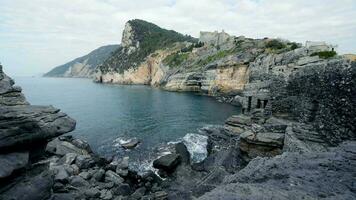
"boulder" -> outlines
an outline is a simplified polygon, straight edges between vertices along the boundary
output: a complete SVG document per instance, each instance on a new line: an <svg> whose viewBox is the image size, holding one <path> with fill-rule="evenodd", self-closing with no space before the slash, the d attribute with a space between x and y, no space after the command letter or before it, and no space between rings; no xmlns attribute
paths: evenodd
<svg viewBox="0 0 356 200"><path fill-rule="evenodd" d="M88 182L84 180L81 176L75 176L71 178L70 183L72 186L77 187L81 187L88 186L89 184Z"/></svg>
<svg viewBox="0 0 356 200"><path fill-rule="evenodd" d="M28 179L26 178L22 180L17 184L7 190L1 194L0 195L0 199L4 199L5 200L9 199L14 200L41 200L48 199L51 195L51 189L53 185L53 178L51 174L46 172L41 174L34 177L32 177Z"/></svg>
<svg viewBox="0 0 356 200"><path fill-rule="evenodd" d="M182 163L186 164L190 164L190 154L187 148L184 144L185 143L180 142L175 145L175 150L176 154L180 155L180 156L182 159Z"/></svg>
<svg viewBox="0 0 356 200"><path fill-rule="evenodd" d="M245 161L249 161L249 160L258 156L259 156L263 157L268 156L268 157L277 155L282 153L282 149L283 147L285 134L283 133L264 132L254 133L251 131L246 131L240 135L240 144L239 146L242 154Z"/></svg>
<svg viewBox="0 0 356 200"><path fill-rule="evenodd" d="M305 152L301 154L298 152L287 152L273 158L255 158L243 169L236 174L225 177L223 184L205 194L198 199L202 200L225 199L242 199L246 200L265 199L291 199L295 200L300 199L354 199L356 194L355 190L354 177L350 174L355 174L356 166L356 141L342 143L339 147L330 149L326 152Z"/></svg>
<svg viewBox="0 0 356 200"><path fill-rule="evenodd" d="M181 157L177 154L167 154L169 155L165 155L155 160L154 159L153 166L154 168L161 169L168 172L172 172L177 166L181 161Z"/></svg>
<svg viewBox="0 0 356 200"><path fill-rule="evenodd" d="M121 175L119 175L114 172L110 170L108 170L105 174L105 181L108 182L112 182L118 185L119 185L124 182L124 179L119 176Z"/></svg>
<svg viewBox="0 0 356 200"><path fill-rule="evenodd" d="M62 183L67 183L69 180L69 175L65 168L63 167L65 166L59 166L57 169L57 171L55 175L54 180Z"/></svg>
<svg viewBox="0 0 356 200"><path fill-rule="evenodd" d="M97 170L97 171L93 173L92 179L94 179L96 181L102 181L104 177L105 173L105 170L104 169L101 169Z"/></svg>
<svg viewBox="0 0 356 200"><path fill-rule="evenodd" d="M0 154L0 180L3 178L10 176L14 171L26 167L29 161L29 153L27 152L14 152L12 153L4 154Z"/></svg>
<svg viewBox="0 0 356 200"><path fill-rule="evenodd" d="M46 150L47 152L62 156L68 154L68 153L72 153L80 155L88 155L89 153L86 149L82 149L76 146L75 145L68 141L59 140L57 137L56 139L55 139L47 144Z"/></svg>
<svg viewBox="0 0 356 200"><path fill-rule="evenodd" d="M122 184L121 184L117 186L113 189L113 193L116 195L118 195L127 196L131 194L132 190L129 184L124 183Z"/></svg>
<svg viewBox="0 0 356 200"><path fill-rule="evenodd" d="M75 163L79 168L80 169L87 169L92 167L96 164L95 163L94 161L90 155L78 155L76 159Z"/></svg>
<svg viewBox="0 0 356 200"><path fill-rule="evenodd" d="M84 195L89 198L99 198L101 194L100 192L101 191L96 188L91 188L86 190L85 189Z"/></svg>
<svg viewBox="0 0 356 200"><path fill-rule="evenodd" d="M133 139L129 139L128 141L121 142L120 144L123 148L128 149L132 149L136 147L140 142L137 138L131 138Z"/></svg>
<svg viewBox="0 0 356 200"><path fill-rule="evenodd" d="M0 149L6 150L10 149L21 149L32 144L42 142L71 131L75 129L75 121L67 116L67 115L58 111L60 110L53 107L24 105L26 106L0 106L0 123L2 127L0 130Z"/></svg>
<svg viewBox="0 0 356 200"><path fill-rule="evenodd" d="M203 135L197 134L186 134L183 138L183 142L187 148L190 154L190 159L192 163L198 163L204 160L208 155L208 145L209 145L208 141L208 137Z"/></svg>

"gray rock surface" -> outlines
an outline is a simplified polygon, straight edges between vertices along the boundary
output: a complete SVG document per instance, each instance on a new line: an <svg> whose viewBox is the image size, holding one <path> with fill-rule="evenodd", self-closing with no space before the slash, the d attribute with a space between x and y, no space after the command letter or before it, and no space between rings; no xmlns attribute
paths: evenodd
<svg viewBox="0 0 356 200"><path fill-rule="evenodd" d="M177 154L167 154L169 155L165 155L155 160L154 159L153 166L154 168L161 169L165 171L166 171L170 172L174 170L177 165L181 162L181 157Z"/></svg>
<svg viewBox="0 0 356 200"><path fill-rule="evenodd" d="M12 152L14 153L4 154L0 154L0 180L3 178L10 176L14 171L22 168L26 167L29 161L29 153L27 152Z"/></svg>
<svg viewBox="0 0 356 200"><path fill-rule="evenodd" d="M327 152L291 153L288 152L270 159L266 158L255 158L242 170L235 174L225 178L224 184L218 187L199 198L204 200L213 199L249 199L253 200L264 199L318 199L322 198L329 199L354 199L356 195L354 174L356 173L356 142L347 142L342 144L338 147Z"/></svg>

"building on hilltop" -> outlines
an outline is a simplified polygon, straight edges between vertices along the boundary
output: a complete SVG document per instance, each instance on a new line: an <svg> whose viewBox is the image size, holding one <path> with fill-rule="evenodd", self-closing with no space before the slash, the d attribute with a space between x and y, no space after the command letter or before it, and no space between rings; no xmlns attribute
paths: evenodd
<svg viewBox="0 0 356 200"><path fill-rule="evenodd" d="M337 45L326 44L328 43L321 41L306 41L305 46L310 52L314 52L329 51L336 51Z"/></svg>
<svg viewBox="0 0 356 200"><path fill-rule="evenodd" d="M201 31L200 34L199 41L204 43L206 44L210 44L216 46L222 45L222 44L226 43L231 40L232 42L234 38L235 37L228 35L230 34L225 33L223 29L222 32L215 31L213 32L209 32Z"/></svg>

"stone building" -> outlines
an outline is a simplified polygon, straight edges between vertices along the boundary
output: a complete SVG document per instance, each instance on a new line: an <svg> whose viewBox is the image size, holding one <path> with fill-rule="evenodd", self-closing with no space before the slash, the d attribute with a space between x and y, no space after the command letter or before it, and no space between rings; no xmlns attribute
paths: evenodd
<svg viewBox="0 0 356 200"><path fill-rule="evenodd" d="M218 46L228 42L234 40L234 37L229 35L230 34L225 33L223 29L222 32L215 31L213 32L209 32L201 31L200 34L199 41L204 43L207 44Z"/></svg>

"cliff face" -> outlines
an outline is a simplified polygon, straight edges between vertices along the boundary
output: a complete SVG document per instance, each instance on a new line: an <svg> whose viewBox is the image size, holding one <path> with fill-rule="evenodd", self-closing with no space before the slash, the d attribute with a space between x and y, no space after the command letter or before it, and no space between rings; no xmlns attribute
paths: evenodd
<svg viewBox="0 0 356 200"><path fill-rule="evenodd" d="M0 66L0 153L0 160L6 162L6 164L2 163L0 169L0 183L3 178L11 175L13 171L26 166L33 153L44 147L48 140L55 137L71 131L75 128L75 121L65 114L60 112L60 110L50 106L37 106L29 105L21 91L21 87L14 86L14 81L5 74L3 73L1 64Z"/></svg>
<svg viewBox="0 0 356 200"><path fill-rule="evenodd" d="M67 63L63 65L56 67L44 75L46 77L71 77L92 78L94 75L96 67L106 60L111 54L114 51L118 48L119 48L119 45L107 45L109 46L104 46L97 49L82 57L74 59L74 60Z"/></svg>
<svg viewBox="0 0 356 200"><path fill-rule="evenodd" d="M281 41L266 39L262 40L231 36L226 33L212 32L202 32L198 42L189 38L176 34L168 42L164 42L167 38L172 36L172 33L160 28L155 25L140 21L133 20L126 23L123 33L122 42L122 47L109 58L99 68L95 78L96 82L126 84L144 84L162 87L167 90L176 91L191 91L198 92L214 96L223 95L232 96L241 92L249 80L250 66L258 56L263 54L272 56L289 51L293 48L297 48L298 44ZM269 43L274 41L282 47L268 46ZM155 40L160 41L160 44L151 46L152 42L147 41ZM156 31L146 31L152 29Z"/></svg>

